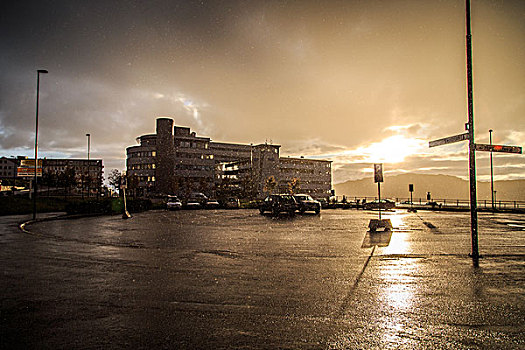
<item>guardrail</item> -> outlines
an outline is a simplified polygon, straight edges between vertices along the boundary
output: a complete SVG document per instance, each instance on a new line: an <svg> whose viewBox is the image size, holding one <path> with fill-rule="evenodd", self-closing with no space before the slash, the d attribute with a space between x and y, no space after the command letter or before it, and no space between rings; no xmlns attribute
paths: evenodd
<svg viewBox="0 0 525 350"><path fill-rule="evenodd" d="M435 202L442 207L468 208L471 202L467 199L433 199L429 201L423 198L414 198L412 203L415 205L424 205L429 202ZM497 200L495 202L494 209L502 210L511 209L525 209L525 201L519 201ZM361 197L339 196L334 197L338 203L345 203L345 202L354 204L357 203L361 203L364 201L369 202L377 199L377 197ZM478 200L477 203L478 208L488 209L492 209L492 200ZM392 200L395 200L396 204L410 204L410 198L388 198Z"/></svg>

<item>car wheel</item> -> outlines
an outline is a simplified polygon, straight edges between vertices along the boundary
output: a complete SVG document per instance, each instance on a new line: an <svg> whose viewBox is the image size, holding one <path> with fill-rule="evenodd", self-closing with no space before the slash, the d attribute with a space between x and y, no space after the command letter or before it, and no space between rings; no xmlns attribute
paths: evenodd
<svg viewBox="0 0 525 350"><path fill-rule="evenodd" d="M263 214L264 213L264 209L263 208L259 208L260 214Z"/></svg>
<svg viewBox="0 0 525 350"><path fill-rule="evenodd" d="M315 213L318 214L320 213L320 207L318 207L315 209Z"/></svg>

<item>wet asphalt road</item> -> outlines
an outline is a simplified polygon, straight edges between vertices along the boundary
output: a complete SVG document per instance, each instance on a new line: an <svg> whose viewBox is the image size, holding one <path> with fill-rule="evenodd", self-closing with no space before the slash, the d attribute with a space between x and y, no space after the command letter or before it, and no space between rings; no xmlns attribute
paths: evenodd
<svg viewBox="0 0 525 350"><path fill-rule="evenodd" d="M15 224L25 217L2 217L0 228L0 301L0 348L70 348L263 349L426 349L525 348L525 217L521 215L480 213L480 253L484 256L476 268L470 258L469 213L426 212L408 213L402 211L387 213L395 228L392 233L370 234L366 232L369 219L377 217L377 213L351 210L324 210L321 215L299 215L293 218L262 216L254 210L169 211L154 211L137 214L130 220L122 220L119 216L40 222L27 227L33 234L22 233Z"/></svg>

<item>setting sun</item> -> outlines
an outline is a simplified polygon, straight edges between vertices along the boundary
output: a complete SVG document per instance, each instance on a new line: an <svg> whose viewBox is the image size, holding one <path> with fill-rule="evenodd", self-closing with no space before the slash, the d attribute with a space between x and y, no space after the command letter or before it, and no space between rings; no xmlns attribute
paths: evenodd
<svg viewBox="0 0 525 350"><path fill-rule="evenodd" d="M359 150L371 164L376 162L383 163L397 163L402 162L409 156L420 153L425 149L426 142L415 138L407 138L401 135L396 135L387 138L379 142L373 143L366 147L362 148Z"/></svg>

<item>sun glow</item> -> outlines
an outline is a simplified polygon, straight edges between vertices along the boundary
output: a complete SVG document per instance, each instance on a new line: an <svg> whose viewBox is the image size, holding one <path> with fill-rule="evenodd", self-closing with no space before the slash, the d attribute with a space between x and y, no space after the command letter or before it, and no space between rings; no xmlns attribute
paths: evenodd
<svg viewBox="0 0 525 350"><path fill-rule="evenodd" d="M373 143L367 147L362 148L358 150L366 159L369 163L399 163L404 161L406 157L416 154L422 153L426 148L426 142L415 138L407 138L402 135L394 135L379 142Z"/></svg>

